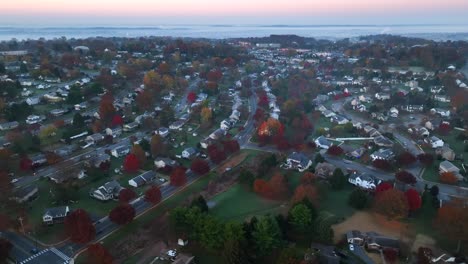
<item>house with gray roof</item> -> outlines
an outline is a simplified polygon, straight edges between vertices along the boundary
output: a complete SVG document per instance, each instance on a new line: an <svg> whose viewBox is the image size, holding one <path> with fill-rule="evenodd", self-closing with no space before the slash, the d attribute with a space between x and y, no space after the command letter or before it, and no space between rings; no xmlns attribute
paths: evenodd
<svg viewBox="0 0 468 264"><path fill-rule="evenodd" d="M62 207L58 207L50 208L46 209L43 215L43 223L48 225L52 225L58 223L63 223L64 220L67 215L71 212L69 206L60 206Z"/></svg>
<svg viewBox="0 0 468 264"><path fill-rule="evenodd" d="M90 196L97 199L102 201L106 201L117 198L118 197L121 190L123 189L119 183L115 180L108 182L94 190L90 191Z"/></svg>
<svg viewBox="0 0 468 264"><path fill-rule="evenodd" d="M155 180L156 178L156 172L152 171L148 171L144 173L139 175L128 181L128 184L133 187L137 188L147 184Z"/></svg>
<svg viewBox="0 0 468 264"><path fill-rule="evenodd" d="M289 155L286 161L285 166L286 168L291 169L296 169L301 172L302 172L306 170L312 165L312 161L305 155L303 153L297 152L293 152L293 153Z"/></svg>

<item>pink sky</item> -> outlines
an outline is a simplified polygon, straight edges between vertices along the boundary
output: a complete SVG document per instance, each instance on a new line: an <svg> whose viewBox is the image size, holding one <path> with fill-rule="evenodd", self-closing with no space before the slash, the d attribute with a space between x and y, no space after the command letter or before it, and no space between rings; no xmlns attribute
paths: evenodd
<svg viewBox="0 0 468 264"><path fill-rule="evenodd" d="M453 11L460 10L468 11L468 0L358 0L229 0L127 0L123 1L118 0L4 0L0 7L0 14L5 15L9 14L28 15L53 14L62 15L66 14L73 15L103 15L124 16L147 15L230 15L236 16L243 15L296 15L355 14L359 13L368 14L377 13L400 12L408 13L413 12L433 12L437 10Z"/></svg>

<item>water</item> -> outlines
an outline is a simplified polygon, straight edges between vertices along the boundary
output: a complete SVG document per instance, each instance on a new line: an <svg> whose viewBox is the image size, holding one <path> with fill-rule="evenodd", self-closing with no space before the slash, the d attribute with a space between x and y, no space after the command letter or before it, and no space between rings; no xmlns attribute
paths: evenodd
<svg viewBox="0 0 468 264"><path fill-rule="evenodd" d="M112 27L26 27L13 26L13 27L0 26L0 40L9 40L13 38L19 40L44 38L49 39L64 37L69 38L83 38L100 36L105 37L132 37L161 36L220 39L226 38L247 37L259 37L268 36L272 34L293 34L306 37L311 37L336 40L342 38L351 38L365 35L388 34L425 38L439 41L450 40L468 40L468 25L302 25L298 26L288 25L168 25L164 26L150 26L138 27L134 26Z"/></svg>

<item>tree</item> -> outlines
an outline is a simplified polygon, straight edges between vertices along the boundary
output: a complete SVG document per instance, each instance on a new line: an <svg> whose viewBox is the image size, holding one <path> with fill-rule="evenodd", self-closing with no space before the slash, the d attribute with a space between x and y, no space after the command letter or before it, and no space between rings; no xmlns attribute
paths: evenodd
<svg viewBox="0 0 468 264"><path fill-rule="evenodd" d="M370 200L370 198L367 192L361 189L354 189L350 194L348 198L348 204L352 207L358 210L360 210L364 209L369 206Z"/></svg>
<svg viewBox="0 0 468 264"><path fill-rule="evenodd" d="M287 247L289 248L282 249L276 261L276 264L299 264L301 263L301 259L303 259L303 254L297 249L293 247Z"/></svg>
<svg viewBox="0 0 468 264"><path fill-rule="evenodd" d="M158 94L161 90L162 85L161 84L162 80L160 74L153 70L151 70L146 73L143 80L143 83L147 89L152 91Z"/></svg>
<svg viewBox="0 0 468 264"><path fill-rule="evenodd" d="M0 238L0 262L3 263L8 263L7 260L13 247L13 246L10 241L7 240L3 238Z"/></svg>
<svg viewBox="0 0 468 264"><path fill-rule="evenodd" d="M145 193L145 201L147 201L153 204L157 204L161 201L162 197L162 195L159 187L155 186L151 186Z"/></svg>
<svg viewBox="0 0 468 264"><path fill-rule="evenodd" d="M270 186L267 181L266 181L263 179L256 179L254 182L253 186L254 192L266 198L270 199L272 196L272 192Z"/></svg>
<svg viewBox="0 0 468 264"><path fill-rule="evenodd" d="M77 209L65 217L64 223L65 233L69 236L71 241L75 243L81 244L85 244L91 241L95 238L96 232L95 226L93 224L91 219L86 211L82 209Z"/></svg>
<svg viewBox="0 0 468 264"><path fill-rule="evenodd" d="M200 114L201 122L204 125L209 125L211 122L213 115L211 108L207 107L203 107L201 110Z"/></svg>
<svg viewBox="0 0 468 264"><path fill-rule="evenodd" d="M8 216L4 214L0 214L0 232L3 231L7 230L10 227L11 223L11 222ZM4 196L3 198L4 194L3 196L2 194L2 204L4 200L3 201Z"/></svg>
<svg viewBox="0 0 468 264"><path fill-rule="evenodd" d="M209 172L210 170L209 164L205 160L197 158L192 161L190 169L195 173L198 175L203 175Z"/></svg>
<svg viewBox="0 0 468 264"><path fill-rule="evenodd" d="M124 203L128 203L134 199L136 198L136 193L132 190L128 188L123 188L119 193L119 202Z"/></svg>
<svg viewBox="0 0 468 264"><path fill-rule="evenodd" d="M374 206L375 211L381 214L386 216L390 219L397 219L405 217L408 215L409 205L408 207L408 202L403 192L396 189L390 189L381 193L375 197Z"/></svg>
<svg viewBox="0 0 468 264"><path fill-rule="evenodd" d="M433 185L430 189L430 192L432 196L437 197L439 193L439 189L437 185Z"/></svg>
<svg viewBox="0 0 468 264"><path fill-rule="evenodd" d="M224 243L224 247L222 253L223 258L227 264L248 264L252 263L250 260L248 255L242 242L235 240L226 240Z"/></svg>
<svg viewBox="0 0 468 264"><path fill-rule="evenodd" d="M141 92L140 92L135 99L138 107L138 110L142 112L145 111L151 111L154 105L154 98L153 94L151 90L145 90Z"/></svg>
<svg viewBox="0 0 468 264"><path fill-rule="evenodd" d="M440 174L439 178L440 182L448 184L455 184L459 181L453 172L444 172Z"/></svg>
<svg viewBox="0 0 468 264"><path fill-rule="evenodd" d="M147 160L145 151L142 148L139 144L134 144L131 150L131 154L133 154L137 157L139 166L141 168L143 168L146 163Z"/></svg>
<svg viewBox="0 0 468 264"><path fill-rule="evenodd" d="M443 122L439 125L438 130L441 135L448 135L448 134L451 130L451 128L449 124L445 122Z"/></svg>
<svg viewBox="0 0 468 264"><path fill-rule="evenodd" d="M391 165L387 160L377 159L373 161L372 164L374 167L379 169L388 171L389 170L393 167Z"/></svg>
<svg viewBox="0 0 468 264"><path fill-rule="evenodd" d="M281 200L287 198L289 193L289 190L288 185L284 176L278 173L277 173L273 176L272 176L268 183L270 187L271 192L273 200L274 199Z"/></svg>
<svg viewBox="0 0 468 264"><path fill-rule="evenodd" d="M406 151L397 156L396 161L397 159L398 164L404 166L408 166L416 162L416 157L409 152Z"/></svg>
<svg viewBox="0 0 468 264"><path fill-rule="evenodd" d="M331 187L336 190L340 190L344 188L347 182L347 179L344 174L340 168L336 168L334 171L332 176L329 181L330 181Z"/></svg>
<svg viewBox="0 0 468 264"><path fill-rule="evenodd" d="M187 96L187 99L188 103L192 104L193 103L196 101L197 95L196 96L195 92L189 92Z"/></svg>
<svg viewBox="0 0 468 264"><path fill-rule="evenodd" d="M314 159L315 164L321 163L325 161L325 160L321 154L319 153L317 153Z"/></svg>
<svg viewBox="0 0 468 264"><path fill-rule="evenodd" d="M428 167L432 165L434 160L434 156L432 154L428 153L421 153L423 154L419 154L417 157L420 163L424 165L426 167Z"/></svg>
<svg viewBox="0 0 468 264"><path fill-rule="evenodd" d="M314 184L316 180L316 175L311 172L305 172L302 176L300 180L300 183L304 185L309 184Z"/></svg>
<svg viewBox="0 0 468 264"><path fill-rule="evenodd" d="M172 172L170 176L170 184L174 186L182 186L186 184L187 180L185 169L186 168L180 167L176 167Z"/></svg>
<svg viewBox="0 0 468 264"><path fill-rule="evenodd" d="M327 154L335 156L339 156L339 155L343 154L343 149L340 147L336 145L333 145L329 147L327 151Z"/></svg>
<svg viewBox="0 0 468 264"><path fill-rule="evenodd" d="M116 110L113 104L114 100L114 98L111 93L108 92L101 97L101 100L99 108L99 114L100 118L104 123L109 124L114 116L116 112Z"/></svg>
<svg viewBox="0 0 468 264"><path fill-rule="evenodd" d="M72 86L70 90L66 99L67 104L72 105L78 104L82 102L83 100L83 96L81 92L80 88L76 87L77 86Z"/></svg>
<svg viewBox="0 0 468 264"><path fill-rule="evenodd" d="M238 178L240 183L249 187L249 188L254 185L253 184L255 180L255 175L250 171L246 169L242 169L240 173Z"/></svg>
<svg viewBox="0 0 468 264"><path fill-rule="evenodd" d="M384 257L387 262L393 263L397 260L398 256L398 252L394 249L390 248L385 248L383 251L383 253Z"/></svg>
<svg viewBox="0 0 468 264"><path fill-rule="evenodd" d="M461 251L460 250L461 243L468 241L468 211L465 206L466 204L466 200L458 199L444 205L438 209L437 215L434 224L435 226L447 239L458 242L457 248L457 252Z"/></svg>
<svg viewBox="0 0 468 264"><path fill-rule="evenodd" d="M375 195L376 196L377 196L382 193L388 190L393 189L393 185L388 182L383 182L376 186Z"/></svg>
<svg viewBox="0 0 468 264"><path fill-rule="evenodd" d="M294 194L292 198L292 202L294 203L305 200L306 199L313 204L316 205L318 204L318 192L315 186L308 184L306 185L299 185L295 190Z"/></svg>
<svg viewBox="0 0 468 264"><path fill-rule="evenodd" d="M151 144L151 153L153 157L156 157L160 155L165 152L164 145L162 138L159 134L156 134L152 136L150 144Z"/></svg>
<svg viewBox="0 0 468 264"><path fill-rule="evenodd" d="M94 264L110 264L114 263L114 262L113 258L105 247L100 243L95 243L97 244L92 244L88 246L87 251L87 263Z"/></svg>
<svg viewBox="0 0 468 264"><path fill-rule="evenodd" d="M127 155L124 161L123 168L124 166L124 171L128 173L133 173L137 172L140 166L140 164L138 158L135 154L131 153Z"/></svg>
<svg viewBox="0 0 468 264"><path fill-rule="evenodd" d="M405 192L406 199L407 198L409 209L410 211L414 211L418 210L421 206L422 205L422 201L421 197L418 192L414 189L410 189Z"/></svg>
<svg viewBox="0 0 468 264"><path fill-rule="evenodd" d="M252 237L255 244L254 246L259 256L264 256L271 253L275 249L280 247L282 241L281 232L280 228L279 228L278 224L274 218L270 216L264 216L259 219L257 223L255 223L252 233Z"/></svg>
<svg viewBox="0 0 468 264"><path fill-rule="evenodd" d="M314 223L316 216L316 212L302 203L298 203L289 210L288 217L288 222L296 233L305 235L309 235L313 232L314 228Z"/></svg>
<svg viewBox="0 0 468 264"><path fill-rule="evenodd" d="M207 213L209 209L207 204L206 201L202 195L199 195L197 198L192 201L191 206L192 207L198 207L202 213Z"/></svg>
<svg viewBox="0 0 468 264"><path fill-rule="evenodd" d="M20 161L20 169L23 171L27 171L32 169L32 160L27 157L28 156L23 156Z"/></svg>
<svg viewBox="0 0 468 264"><path fill-rule="evenodd" d="M54 125L49 125L42 128L41 129L39 133L39 137L42 141L46 139L56 135L57 129Z"/></svg>
<svg viewBox="0 0 468 264"><path fill-rule="evenodd" d="M117 115L114 115L111 122L111 126L114 127L122 127L124 125L124 121L121 115L115 114Z"/></svg>
<svg viewBox="0 0 468 264"><path fill-rule="evenodd" d="M410 172L403 170L401 170L395 174L395 178L399 181L403 183L412 185L416 183L416 179Z"/></svg>
<svg viewBox="0 0 468 264"><path fill-rule="evenodd" d="M109 215L109 219L113 222L119 225L125 225L131 222L134 218L136 214L135 209L134 207L129 204L121 204L116 207L110 211Z"/></svg>
<svg viewBox="0 0 468 264"><path fill-rule="evenodd" d="M431 262L433 252L432 251L430 248L423 247L419 247L417 257L417 263L420 264L430 264Z"/></svg>
<svg viewBox="0 0 468 264"><path fill-rule="evenodd" d="M315 220L316 238L317 240L323 243L330 244L332 243L334 233L332 228L331 227L332 224L329 217L325 216L320 216Z"/></svg>

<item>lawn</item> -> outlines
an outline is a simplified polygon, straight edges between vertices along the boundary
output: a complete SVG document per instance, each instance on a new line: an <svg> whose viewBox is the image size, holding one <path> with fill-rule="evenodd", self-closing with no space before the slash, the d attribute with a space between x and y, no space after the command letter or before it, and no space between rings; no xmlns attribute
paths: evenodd
<svg viewBox="0 0 468 264"><path fill-rule="evenodd" d="M325 196L320 202L320 209L328 212L334 215L338 218L346 218L350 216L354 213L354 209L348 205L347 201L350 194L354 188L348 184L346 184L345 188L341 190L331 190L327 192Z"/></svg>
<svg viewBox="0 0 468 264"><path fill-rule="evenodd" d="M246 190L241 184L234 184L231 188L224 192L215 196L215 197L209 201L215 204L210 210L212 214L222 219L227 220L242 221L249 217L256 215L262 215L270 213L275 214L283 208L282 202L273 201L262 198L250 190Z"/></svg>

